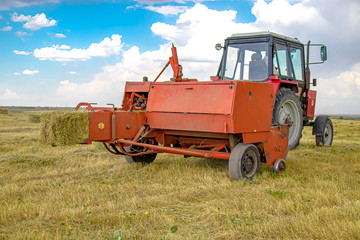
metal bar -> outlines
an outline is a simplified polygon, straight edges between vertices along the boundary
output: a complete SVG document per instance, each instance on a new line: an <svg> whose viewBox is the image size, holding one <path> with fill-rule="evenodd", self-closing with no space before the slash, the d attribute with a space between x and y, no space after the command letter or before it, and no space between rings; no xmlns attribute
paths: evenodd
<svg viewBox="0 0 360 240"><path fill-rule="evenodd" d="M146 127L144 126L142 126L139 130L135 137L130 141L132 142L136 142L144 131Z"/></svg>
<svg viewBox="0 0 360 240"><path fill-rule="evenodd" d="M220 159L229 160L230 156L230 153L220 152L215 152L199 150L194 150L184 149L169 147L159 146L155 145L136 142L133 142L120 139L116 142L124 144L141 146L147 148L155 150L161 152L172 153L177 154L194 156L198 157L215 158Z"/></svg>
<svg viewBox="0 0 360 240"><path fill-rule="evenodd" d="M154 81L155 83L157 80L165 70L168 66L170 63L170 59L165 66L159 74Z"/></svg>

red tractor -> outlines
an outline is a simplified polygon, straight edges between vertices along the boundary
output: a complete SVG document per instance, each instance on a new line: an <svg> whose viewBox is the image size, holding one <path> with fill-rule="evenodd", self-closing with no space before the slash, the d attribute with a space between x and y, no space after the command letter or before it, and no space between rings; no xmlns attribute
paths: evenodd
<svg viewBox="0 0 360 240"><path fill-rule="evenodd" d="M79 103L76 109L85 106L89 111L89 138L87 143L94 141L102 142L108 151L117 155L123 155L128 162L152 163L159 153L171 153L192 156L229 160L229 174L232 179L251 178L258 172L261 160L272 166L275 172L285 171L285 159L289 150L294 148L298 145L304 125L314 125L313 133L317 136L317 144L331 145L333 135L331 122L327 116L319 116L313 124L316 92L309 90L310 82L309 60L305 70L304 47L298 40L268 32L262 33L234 35L225 40L225 46L217 45L218 50L225 48L217 76L211 77L211 81L201 81L182 78L182 68L179 64L176 49L172 46L172 57L154 81L149 82L146 76L142 82L127 82L121 108L106 108L94 107L87 103ZM159 77L169 64L175 72L169 82L157 82ZM326 61L326 47L322 46L322 60Z"/></svg>
<svg viewBox="0 0 360 240"><path fill-rule="evenodd" d="M215 46L217 50L224 49L222 60L216 77L212 77L212 80L234 80L271 83L273 84L276 97L273 105L272 124L279 124L290 123L289 136L289 146L290 150L297 147L302 136L302 131L304 126L313 126L313 135L316 135L316 145L331 145L333 137L333 128L332 123L328 116L318 116L313 123L314 118L316 97L316 91L310 90L310 73L309 64L315 64L322 63L327 60L327 55L326 46L319 44L311 44L308 42L307 47L306 62L305 57L304 45L298 39L287 37L271 32L258 32L260 33L242 34L235 34L225 40L225 45L223 48L220 43ZM309 63L309 53L311 45L320 47L320 53L321 61ZM316 79L313 79L312 85L316 86Z"/></svg>

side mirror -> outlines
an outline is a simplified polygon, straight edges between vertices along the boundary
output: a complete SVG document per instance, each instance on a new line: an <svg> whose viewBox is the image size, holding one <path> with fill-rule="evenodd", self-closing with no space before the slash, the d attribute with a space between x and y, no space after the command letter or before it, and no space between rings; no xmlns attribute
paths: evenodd
<svg viewBox="0 0 360 240"><path fill-rule="evenodd" d="M320 51L321 59L323 62L327 60L327 49L325 45L322 45Z"/></svg>
<svg viewBox="0 0 360 240"><path fill-rule="evenodd" d="M215 48L218 52L219 51L224 47L219 43L218 42L215 46Z"/></svg>
<svg viewBox="0 0 360 240"><path fill-rule="evenodd" d="M317 87L317 79L313 79L312 85L315 87L316 85Z"/></svg>

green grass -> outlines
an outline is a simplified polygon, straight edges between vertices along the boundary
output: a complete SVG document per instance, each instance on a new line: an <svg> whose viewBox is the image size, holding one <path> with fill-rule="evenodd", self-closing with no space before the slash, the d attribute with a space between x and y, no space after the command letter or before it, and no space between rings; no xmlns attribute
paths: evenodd
<svg viewBox="0 0 360 240"><path fill-rule="evenodd" d="M9 114L0 115L0 239L272 239L276 238L295 239L360 239L360 121L342 120L334 120L335 136L332 147L316 147L314 138L311 134L311 128L306 127L299 148L290 152L286 160L287 167L286 172L280 175L273 173L271 165L261 164L260 171L253 180L233 181L228 178L227 161L201 158L184 158L178 155L162 154L158 156L154 163L146 166L127 164L124 158L115 156L107 152L101 144L65 146L52 147L38 142L40 125L29 121L29 115L39 113L26 111L22 112L9 111Z"/></svg>

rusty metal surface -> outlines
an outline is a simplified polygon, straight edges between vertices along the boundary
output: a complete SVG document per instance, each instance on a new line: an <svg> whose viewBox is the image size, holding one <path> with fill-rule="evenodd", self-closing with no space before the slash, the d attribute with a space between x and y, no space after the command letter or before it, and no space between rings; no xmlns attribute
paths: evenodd
<svg viewBox="0 0 360 240"><path fill-rule="evenodd" d="M268 165L272 165L277 159L286 159L287 154L289 150L288 143L289 126L287 125L279 125L271 128L269 134L268 140L263 143L264 149L264 154Z"/></svg>

